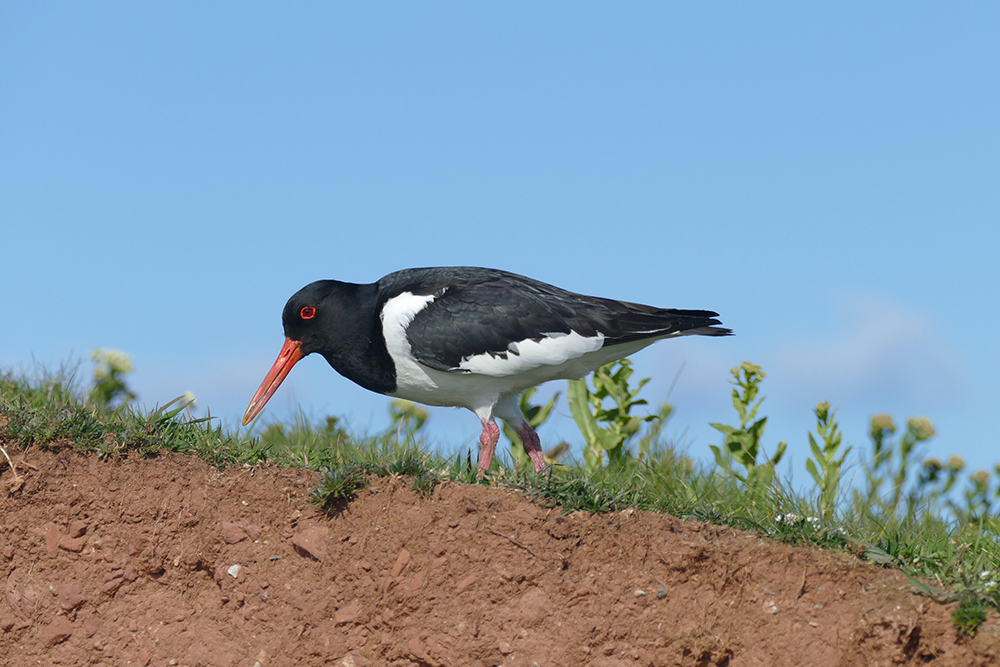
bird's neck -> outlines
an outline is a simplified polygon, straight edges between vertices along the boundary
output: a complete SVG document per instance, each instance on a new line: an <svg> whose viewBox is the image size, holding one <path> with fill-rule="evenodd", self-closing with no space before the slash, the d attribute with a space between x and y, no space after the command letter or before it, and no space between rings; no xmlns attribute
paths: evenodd
<svg viewBox="0 0 1000 667"><path fill-rule="evenodd" d="M334 349L322 353L330 365L343 376L368 390L384 394L392 392L396 389L395 367L386 347L379 315L380 306L376 286L370 285L351 285L353 293L343 300L342 305L344 309L339 325L340 339Z"/></svg>

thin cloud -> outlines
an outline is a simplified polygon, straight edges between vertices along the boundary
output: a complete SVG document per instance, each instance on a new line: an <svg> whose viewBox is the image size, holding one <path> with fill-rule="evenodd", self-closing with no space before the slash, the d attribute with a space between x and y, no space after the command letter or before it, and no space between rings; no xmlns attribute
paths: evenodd
<svg viewBox="0 0 1000 667"><path fill-rule="evenodd" d="M877 396L917 401L960 397L969 391L968 378L960 360L940 334L937 325L929 319L887 301L869 297L854 297L841 303L832 335L812 340L784 342L768 355L773 360L767 370L784 383L809 394L824 395L843 401L867 400Z"/></svg>

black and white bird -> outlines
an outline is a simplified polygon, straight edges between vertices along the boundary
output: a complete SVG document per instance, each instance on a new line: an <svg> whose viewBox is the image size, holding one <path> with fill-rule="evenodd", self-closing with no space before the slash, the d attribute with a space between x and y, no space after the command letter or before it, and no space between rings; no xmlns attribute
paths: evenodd
<svg viewBox="0 0 1000 667"><path fill-rule="evenodd" d="M337 372L368 390L429 405L465 407L475 413L481 421L479 468L484 471L490 468L500 431L494 418L505 420L521 438L537 472L546 466L538 436L519 412L518 393L548 380L581 378L601 366L633 354L659 340L684 335L729 336L713 311L668 309L573 293L530 278L500 270L470 267L403 269L368 285L328 280L315 281L293 294L281 313L286 340L278 357L249 404L242 422L248 425L262 409L296 362L313 352L322 355Z"/></svg>

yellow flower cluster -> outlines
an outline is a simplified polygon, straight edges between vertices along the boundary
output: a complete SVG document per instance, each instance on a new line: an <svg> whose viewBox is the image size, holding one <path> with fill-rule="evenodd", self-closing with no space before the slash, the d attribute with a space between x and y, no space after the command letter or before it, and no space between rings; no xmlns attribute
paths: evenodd
<svg viewBox="0 0 1000 667"><path fill-rule="evenodd" d="M914 432L918 440L922 441L933 438L936 432L929 418L923 417L909 418L907 422L909 430Z"/></svg>
<svg viewBox="0 0 1000 667"><path fill-rule="evenodd" d="M892 416L888 414L883 413L872 416L871 423L872 431L877 431L879 432L886 431L890 433L894 433L896 429L896 426Z"/></svg>

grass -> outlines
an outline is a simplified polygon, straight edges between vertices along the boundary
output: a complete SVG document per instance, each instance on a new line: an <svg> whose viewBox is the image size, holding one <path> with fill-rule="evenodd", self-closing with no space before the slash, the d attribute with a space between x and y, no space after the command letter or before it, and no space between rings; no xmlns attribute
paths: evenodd
<svg viewBox="0 0 1000 667"><path fill-rule="evenodd" d="M818 411L820 437L812 442L819 485L811 493L793 489L765 462L755 461L757 439L735 440L717 456L723 464L700 463L657 438L645 442L641 456L621 456L617 465L594 469L592 462L567 461L536 475L527 467L496 467L480 479L470 451L449 457L421 450L418 434L420 421L404 416L386 433L360 437L345 430L338 419L330 417L317 424L301 415L290 424L271 423L252 436L228 432L209 418L190 420L180 400L146 412L125 401L114 406L82 388L75 367L67 366L53 373L42 370L30 378L10 371L0 373L0 439L7 448L64 443L108 459L132 454L151 456L167 451L197 456L216 466L273 463L323 472L312 499L327 509L347 501L375 476L409 476L416 491L427 495L442 481L496 485L518 490L542 505L598 513L634 507L749 530L785 543L847 550L877 565L901 569L921 592L941 602L959 601L952 618L959 633L974 635L990 609L1000 610L1000 526L991 503L997 493L979 473L970 476L964 494L959 494L959 463L920 462L914 454L933 429L916 421L894 442L895 427L883 418L873 425L877 461L865 468L868 478L859 488L845 489L835 483L840 473L832 411ZM744 466L744 474L731 474L734 462ZM753 473L765 465L770 468L766 476Z"/></svg>

